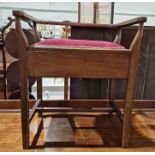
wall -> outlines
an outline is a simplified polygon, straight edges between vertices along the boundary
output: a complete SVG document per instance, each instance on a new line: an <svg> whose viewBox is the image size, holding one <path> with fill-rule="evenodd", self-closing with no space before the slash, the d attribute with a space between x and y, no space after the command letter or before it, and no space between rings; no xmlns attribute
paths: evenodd
<svg viewBox="0 0 155 155"><path fill-rule="evenodd" d="M64 20L77 21L78 19L78 4L75 2L33 2L29 3L23 2L20 3L16 2L12 3L10 3L4 2L0 3L0 19L7 19L7 17L12 15L12 9L17 9L21 8L32 15L41 19L46 19L62 21ZM155 24L155 3L153 2L115 2L115 11L114 21L115 23L123 20L131 18L137 16L146 16L148 17L148 21L145 25L154 26ZM2 24L1 22L0 20L0 24Z"/></svg>
<svg viewBox="0 0 155 155"><path fill-rule="evenodd" d="M32 2L26 3L28 2L24 2L16 3L18 2L13 3L9 2L2 2L4 3L0 3L0 11L1 9L0 17L1 23L0 27L4 22L4 25L7 21L6 20L8 16L12 16L12 10L23 10L32 15L40 19L48 20L65 21L63 20L76 21L74 22L78 21L78 5L76 2L72 3L66 2Z"/></svg>
<svg viewBox="0 0 155 155"><path fill-rule="evenodd" d="M139 16L147 16L148 18L148 20L146 24L144 25L151 26L155 26L155 3L153 2L116 2L114 8L115 8L114 13L115 13L114 18L114 23L115 23L128 19Z"/></svg>

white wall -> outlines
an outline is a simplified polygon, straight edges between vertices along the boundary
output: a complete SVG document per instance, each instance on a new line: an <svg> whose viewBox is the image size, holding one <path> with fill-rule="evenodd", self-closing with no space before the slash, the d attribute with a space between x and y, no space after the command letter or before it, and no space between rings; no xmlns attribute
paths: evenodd
<svg viewBox="0 0 155 155"><path fill-rule="evenodd" d="M15 3L7 2L1 2L0 5L0 19L6 19L7 19L7 17L12 15L12 9L17 9L21 8L25 10L28 14L29 13L34 16L41 19L47 19L61 21L66 20L75 21L75 23L78 19L78 4L75 2L27 2L13 2ZM138 16L147 16L148 18L146 25L153 26L155 26L155 2L115 2L115 10L114 23ZM0 20L0 26L3 22ZM59 11L61 12L56 12Z"/></svg>
<svg viewBox="0 0 155 155"><path fill-rule="evenodd" d="M3 25L4 24L8 22L6 20L8 16L12 16L12 10L16 10L19 9L23 10L28 13L37 18L47 20L51 20L62 21L66 20L78 22L78 4L75 2L37 2L13 2L15 3L9 2L3 2L1 3L0 4L0 11L1 11L0 15L1 25L3 21Z"/></svg>
<svg viewBox="0 0 155 155"><path fill-rule="evenodd" d="M34 9L49 10L62 10L73 11L77 10L77 3L75 2L12 2L14 3L10 2L2 2L1 4L0 2L0 6L7 7L21 8L30 9Z"/></svg>
<svg viewBox="0 0 155 155"><path fill-rule="evenodd" d="M151 26L155 26L155 2L116 2L115 5L115 11L114 9L115 14L114 19L114 23L115 23L128 19L139 16L147 16L148 18L148 20L146 24L145 25Z"/></svg>

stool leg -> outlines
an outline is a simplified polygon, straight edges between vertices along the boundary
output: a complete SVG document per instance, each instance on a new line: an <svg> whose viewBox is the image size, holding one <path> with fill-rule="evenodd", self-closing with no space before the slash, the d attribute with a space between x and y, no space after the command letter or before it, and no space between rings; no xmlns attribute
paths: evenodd
<svg viewBox="0 0 155 155"><path fill-rule="evenodd" d="M110 82L109 86L109 90L108 99L113 100L115 98L116 94L116 80L114 79L109 79L109 84Z"/></svg>
<svg viewBox="0 0 155 155"><path fill-rule="evenodd" d="M68 100L68 78L65 77L64 80L64 99L67 100Z"/></svg>
<svg viewBox="0 0 155 155"><path fill-rule="evenodd" d="M134 94L135 84L135 80L133 78L132 76L132 78L128 80L127 89L126 95L125 106L124 112L123 127L122 143L122 147L128 147L129 143L131 129L132 119L132 112L133 100Z"/></svg>
<svg viewBox="0 0 155 155"><path fill-rule="evenodd" d="M116 80L114 79L109 79L109 83L108 92L108 97L109 103L111 106L111 102L113 102L116 95ZM114 111L113 109L112 111L108 113L112 116L112 114Z"/></svg>
<svg viewBox="0 0 155 155"><path fill-rule="evenodd" d="M20 89L21 93L21 119L22 135L23 149L28 149L29 147L29 111L28 100L29 96L28 91L29 91L28 86L28 82L27 78L23 77L20 78L24 78L21 81L21 85Z"/></svg>
<svg viewBox="0 0 155 155"><path fill-rule="evenodd" d="M124 113L123 128L122 144L122 147L127 148L129 146L129 142L130 138L131 130L132 118L131 120L132 116L131 118L132 112L132 107L130 107L126 106L125 109ZM133 103L126 102L126 104L131 104Z"/></svg>
<svg viewBox="0 0 155 155"><path fill-rule="evenodd" d="M41 99L41 105L42 103L42 78L40 77L38 78L37 79L37 99ZM41 110L38 114L38 117L42 117L42 112ZM42 106L43 108L43 105Z"/></svg>
<svg viewBox="0 0 155 155"><path fill-rule="evenodd" d="M130 49L132 52L130 60L129 74L127 88L125 103L124 115L123 126L122 146L124 147L128 147L129 143L130 134L131 130L132 116L132 110L134 94L136 82L136 77L138 64L138 60L139 50L141 42L143 31L143 24L140 24L140 25L137 32L135 37L133 41L130 46Z"/></svg>

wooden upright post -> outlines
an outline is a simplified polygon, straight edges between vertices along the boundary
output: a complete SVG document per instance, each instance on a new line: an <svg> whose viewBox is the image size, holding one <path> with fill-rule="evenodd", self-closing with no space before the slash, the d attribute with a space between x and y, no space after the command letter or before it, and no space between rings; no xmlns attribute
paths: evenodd
<svg viewBox="0 0 155 155"><path fill-rule="evenodd" d="M138 58L140 45L143 33L143 23L141 23L136 35L130 47L130 48L132 52L131 56L130 61L129 75L128 80L126 94L125 105L124 114L123 127L122 144L123 147L128 147L129 143L130 134L131 130L132 120L132 112L133 102L135 91L136 78L138 62Z"/></svg>
<svg viewBox="0 0 155 155"><path fill-rule="evenodd" d="M29 109L28 102L29 96L28 92L29 88L28 84L27 67L27 53L26 48L28 44L27 40L22 30L20 19L16 17L16 31L18 38L18 46L19 64L20 82L21 101L21 115L22 133L23 149L28 149L29 147Z"/></svg>

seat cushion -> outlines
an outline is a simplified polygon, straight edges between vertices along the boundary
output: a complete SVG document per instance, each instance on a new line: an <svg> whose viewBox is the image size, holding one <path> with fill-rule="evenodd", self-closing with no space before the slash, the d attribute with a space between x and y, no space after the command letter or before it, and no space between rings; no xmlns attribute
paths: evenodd
<svg viewBox="0 0 155 155"><path fill-rule="evenodd" d="M62 46L77 47L96 47L111 48L124 48L124 47L120 45L113 42L105 41L99 41L85 40L81 40L65 39L45 39L47 40L43 40L35 44L36 45L40 45L55 46Z"/></svg>

